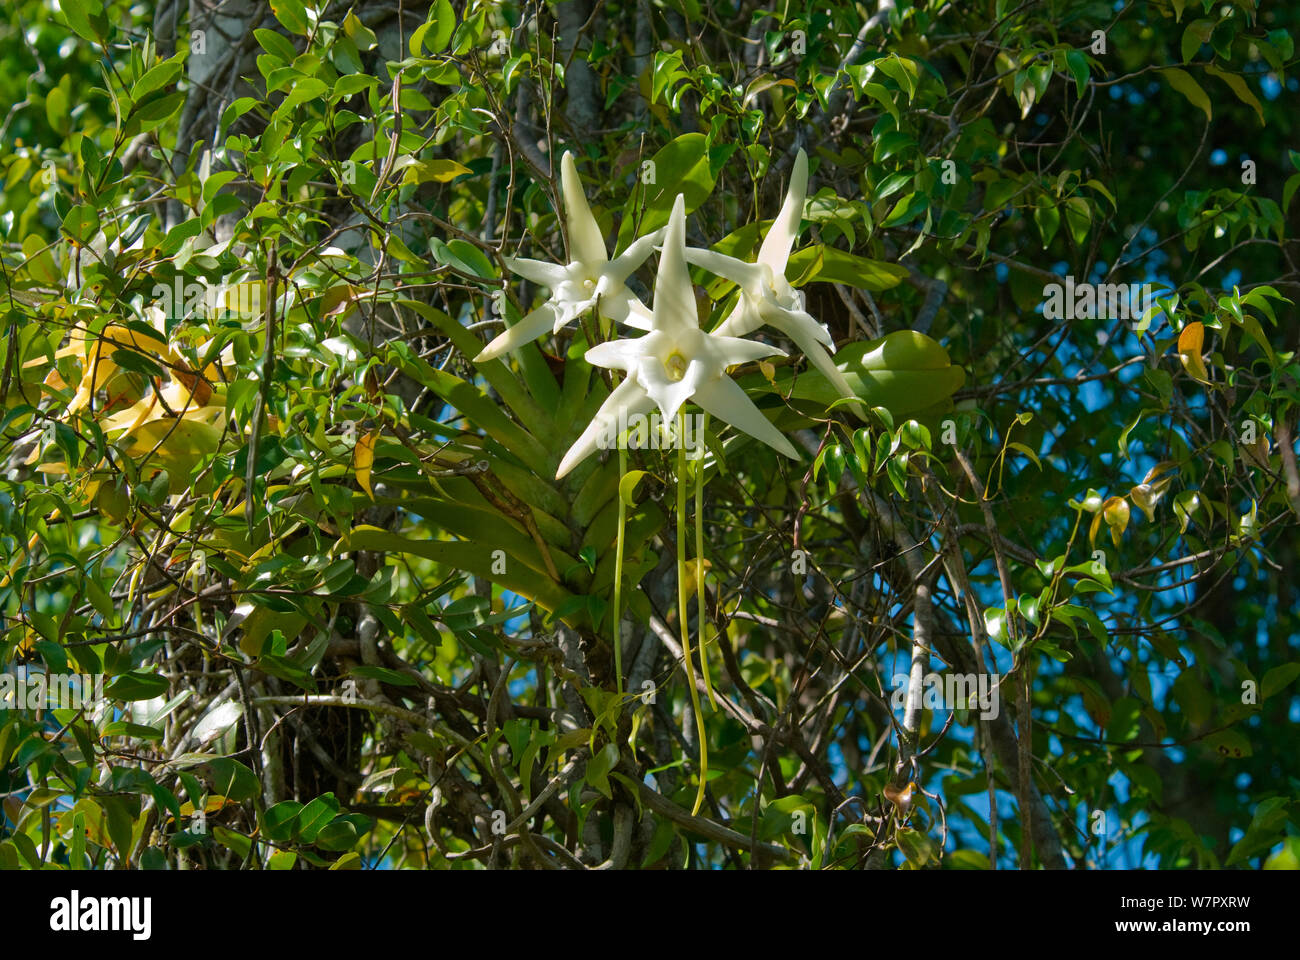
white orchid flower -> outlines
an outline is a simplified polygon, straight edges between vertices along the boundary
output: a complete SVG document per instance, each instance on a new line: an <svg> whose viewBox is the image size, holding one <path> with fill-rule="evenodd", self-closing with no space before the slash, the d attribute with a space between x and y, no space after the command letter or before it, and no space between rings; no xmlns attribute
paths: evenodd
<svg viewBox="0 0 1300 960"><path fill-rule="evenodd" d="M590 348L584 356L592 364L624 371L628 375L606 400L588 427L566 454L557 471L558 480L595 450L599 440L613 425L658 407L665 423L672 421L686 400L694 400L702 409L792 458L799 458L794 448L726 373L727 367L785 353L778 348L736 337L700 331L694 292L686 264L684 196L678 194L667 226L654 293L651 331L640 338L609 341Z"/></svg>
<svg viewBox="0 0 1300 960"><path fill-rule="evenodd" d="M650 312L625 285L626 280L644 261L662 239L662 230L638 238L620 255L612 260L608 258L605 242L585 197L572 155L566 151L561 162L561 180L565 219L572 261L566 265L524 258L504 258L510 271L552 290L550 299L498 336L474 358L478 362L494 359L541 336L549 330L556 332L598 304L601 314L608 319L644 330L650 328Z"/></svg>
<svg viewBox="0 0 1300 960"><path fill-rule="evenodd" d="M719 335L737 337L747 335L765 323L787 335L844 397L856 399L856 395L828 354L836 349L828 329L806 312L803 293L791 286L785 276L787 263L799 230L807 187L808 165L806 153L801 148L795 161L787 194L780 212L764 239L755 264L710 250L688 248L685 255L688 262L735 283L742 289L740 299L732 313L714 332ZM853 409L860 414L865 414L860 404L853 404Z"/></svg>

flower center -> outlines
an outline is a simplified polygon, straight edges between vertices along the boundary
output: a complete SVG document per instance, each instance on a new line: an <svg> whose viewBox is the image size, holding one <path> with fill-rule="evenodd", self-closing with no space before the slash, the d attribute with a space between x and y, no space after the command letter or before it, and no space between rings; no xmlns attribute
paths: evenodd
<svg viewBox="0 0 1300 960"><path fill-rule="evenodd" d="M687 361L680 352L675 351L668 356L664 362L665 371L669 379L675 382L682 380L686 371L688 365Z"/></svg>
<svg viewBox="0 0 1300 960"><path fill-rule="evenodd" d="M596 285L594 279L588 278L584 280L583 284L586 290L589 291L593 291Z"/></svg>

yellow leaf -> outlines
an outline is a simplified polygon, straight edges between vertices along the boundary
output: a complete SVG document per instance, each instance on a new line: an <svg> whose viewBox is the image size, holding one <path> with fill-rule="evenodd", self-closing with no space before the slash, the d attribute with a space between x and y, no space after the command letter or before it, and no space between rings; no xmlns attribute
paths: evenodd
<svg viewBox="0 0 1300 960"><path fill-rule="evenodd" d="M1110 528L1111 538L1116 547L1121 546L1121 537L1130 520L1130 508L1126 499L1112 496L1106 501L1100 514Z"/></svg>
<svg viewBox="0 0 1300 960"><path fill-rule="evenodd" d="M109 353L118 349L128 349L144 355L160 358L168 364L173 364L178 361L175 355L161 338L148 335L133 329L117 326L108 326L100 333L99 338L109 349ZM92 343L95 338L88 338Z"/></svg>
<svg viewBox="0 0 1300 960"><path fill-rule="evenodd" d="M371 431L357 440L353 454L353 466L358 484L364 489L370 498L374 501L374 496L370 480L378 431Z"/></svg>
<svg viewBox="0 0 1300 960"><path fill-rule="evenodd" d="M414 163L408 168L403 181L409 184L434 181L441 183L448 182L463 174L472 173L471 169L453 160L443 159L435 159Z"/></svg>
<svg viewBox="0 0 1300 960"><path fill-rule="evenodd" d="M1204 343L1204 325L1198 321L1194 321L1187 324L1179 335L1178 344L1179 356L1184 367L1191 376L1201 382L1208 383L1209 377L1202 358L1202 354Z"/></svg>
<svg viewBox="0 0 1300 960"><path fill-rule="evenodd" d="M45 386L49 387L52 390L61 392L67 390L69 386L56 369L51 368L43 382Z"/></svg>
<svg viewBox="0 0 1300 960"><path fill-rule="evenodd" d="M696 568L697 560L690 559L685 562L685 581L679 587L685 595L688 602L695 594L696 590ZM711 567L711 562L707 559L703 559L703 569L707 572Z"/></svg>
<svg viewBox="0 0 1300 960"><path fill-rule="evenodd" d="M121 430L126 434L130 434L153 416L160 416L162 411L154 412L158 402L157 395L152 394L143 398L133 405L114 414L101 422L100 427L106 434Z"/></svg>

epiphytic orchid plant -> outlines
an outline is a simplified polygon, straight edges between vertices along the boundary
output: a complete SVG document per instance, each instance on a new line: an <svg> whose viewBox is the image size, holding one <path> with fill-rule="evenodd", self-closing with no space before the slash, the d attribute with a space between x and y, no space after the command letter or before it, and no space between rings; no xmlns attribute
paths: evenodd
<svg viewBox="0 0 1300 960"><path fill-rule="evenodd" d="M786 352L742 336L766 324L788 335L845 398L857 398L825 350L835 348L828 330L805 311L802 295L791 287L783 273L799 228L807 182L807 157L800 149L785 202L753 265L712 251L685 246L685 197L677 195L667 226L636 239L612 261L584 194L571 153L562 156L561 177L570 262L567 266L526 259L506 259L510 270L551 290L551 298L493 340L475 359L482 363L539 338L550 327L556 332L594 307L606 318L647 331L641 336L598 343L585 351L586 362L625 374L558 465L558 480L597 450L601 440L631 418L658 409L664 424L677 423L677 558L679 627L690 693L699 735L700 773L694 813L700 809L707 780L707 743L691 653L687 605L690 591L696 593L701 672L710 701L717 708L707 661L703 550L703 465L695 467L695 581L688 590L686 554L686 498L688 479L683 408L689 400L709 414L796 460L797 452L727 373L730 368ZM713 332L701 331L688 262L740 285L740 296L733 313ZM620 494L613 595L614 651L618 693L622 697L621 598L626 502ZM624 284L660 242L662 246L651 311ZM627 433L618 436L620 486L627 469Z"/></svg>

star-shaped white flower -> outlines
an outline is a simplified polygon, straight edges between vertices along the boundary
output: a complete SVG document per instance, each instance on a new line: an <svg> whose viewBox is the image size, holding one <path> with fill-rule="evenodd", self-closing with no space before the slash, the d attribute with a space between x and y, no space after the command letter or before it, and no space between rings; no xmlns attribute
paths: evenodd
<svg viewBox="0 0 1300 960"><path fill-rule="evenodd" d="M561 162L561 180L565 218L572 262L563 265L525 258L505 258L506 266L515 273L550 289L551 297L514 326L504 331L474 358L479 362L494 359L541 336L549 330L556 332L598 304L601 314L608 319L642 329L650 328L650 312L625 285L626 280L645 260L662 238L662 230L638 238L619 256L610 260L599 228L586 200L572 155L566 151Z"/></svg>
<svg viewBox="0 0 1300 960"><path fill-rule="evenodd" d="M557 471L557 480L597 449L598 442L615 424L658 407L665 423L671 423L685 401L693 400L705 411L769 445L790 458L799 458L794 448L726 373L727 367L785 353L777 348L737 337L712 334L700 330L694 293L686 263L684 196L677 196L666 231L654 294L651 332L635 339L609 341L588 349L584 358L591 364L626 371L625 380L612 392L578 440L566 454Z"/></svg>
<svg viewBox="0 0 1300 960"><path fill-rule="evenodd" d="M715 251L693 248L686 249L686 261L736 283L741 289L741 296L734 310L714 333L726 336L743 336L766 324L786 334L844 397L856 399L856 395L830 357L836 346L827 328L807 313L803 294L791 286L784 275L794 241L798 234L807 187L808 166L806 153L800 149L795 162L788 191L781 210L762 243L756 262L751 264ZM859 403L851 406L861 415L865 413Z"/></svg>

